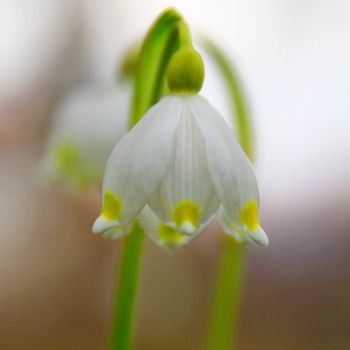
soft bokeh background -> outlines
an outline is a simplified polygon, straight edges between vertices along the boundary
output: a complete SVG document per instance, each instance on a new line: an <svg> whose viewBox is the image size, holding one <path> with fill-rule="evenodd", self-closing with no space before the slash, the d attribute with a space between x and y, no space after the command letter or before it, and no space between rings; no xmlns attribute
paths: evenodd
<svg viewBox="0 0 350 350"><path fill-rule="evenodd" d="M111 84L123 53L129 44L140 38L157 14L169 5L176 6L193 27L208 34L224 47L239 68L250 102L256 126L257 146L257 172L262 194L262 222L270 237L270 248L249 247L245 291L242 309L239 349L345 350L350 348L350 136L350 2L346 0L250 0L182 1L90 0L70 1L48 0L2 0L0 4L0 317L0 350L104 349L107 341L120 242L105 241L90 234L90 227L99 210L97 189L84 194L68 193L60 186L43 187L37 180L38 161L42 155L51 116L66 92L82 84ZM214 225L210 231L174 256L169 256L150 242L146 246L140 295L137 335L137 349L199 349L206 330L206 321L215 273L219 231ZM203 94L223 113L229 115L225 93L209 61Z"/></svg>

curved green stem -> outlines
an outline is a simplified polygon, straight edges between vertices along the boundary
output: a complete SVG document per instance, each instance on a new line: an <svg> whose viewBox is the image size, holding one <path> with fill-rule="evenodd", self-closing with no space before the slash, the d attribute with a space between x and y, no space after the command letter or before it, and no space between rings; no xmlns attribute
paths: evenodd
<svg viewBox="0 0 350 350"><path fill-rule="evenodd" d="M158 101L166 89L165 76L166 68L172 56L180 46L184 42L188 43L190 37L188 30L181 30L183 21L182 17L173 9L168 9L161 14L147 33L141 49L136 67L134 85L134 93L131 108L130 123L130 127L134 126L151 106ZM124 243L120 266L120 274L116 297L111 349L116 350L128 350L132 349L133 328L135 316L135 307L137 295L138 282L138 278L140 270L144 233L140 226L136 224L133 229L127 236Z"/></svg>
<svg viewBox="0 0 350 350"><path fill-rule="evenodd" d="M178 50L180 46L191 41L189 30L181 16L176 10L171 8L164 11L158 18L148 32L143 43L136 69L135 76L134 94L131 109L130 126L135 125L145 112L154 104L159 100L166 88L165 73L169 62L174 53Z"/></svg>
<svg viewBox="0 0 350 350"><path fill-rule="evenodd" d="M190 29L188 25L185 21L180 21L178 24L177 28L179 36L180 44L182 46L192 46L192 39Z"/></svg>
<svg viewBox="0 0 350 350"><path fill-rule="evenodd" d="M238 331L238 325L245 256L245 246L239 243L232 237L227 235L223 235L218 266L218 273L215 287L213 308L210 321L207 345L207 350L230 350L236 348L236 339ZM249 116L245 96L236 72L228 59L221 50L221 49L208 39L204 38L201 43L205 49L214 60L220 71L229 91L234 113L234 119L237 129L237 135L242 147L250 159L254 157L252 123Z"/></svg>

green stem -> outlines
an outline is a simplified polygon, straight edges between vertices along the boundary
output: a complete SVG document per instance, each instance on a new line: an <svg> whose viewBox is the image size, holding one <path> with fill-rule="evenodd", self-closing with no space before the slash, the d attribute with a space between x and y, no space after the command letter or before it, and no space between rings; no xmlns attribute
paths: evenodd
<svg viewBox="0 0 350 350"><path fill-rule="evenodd" d="M123 247L123 252L121 258L120 272L117 290L117 296L115 302L115 311L112 334L113 334L112 340L111 349L117 350L128 349L132 348L132 340L134 317L135 312L136 294L138 287L139 274L141 262L142 249L144 238L144 232L136 223L132 231L125 239Z"/></svg>
<svg viewBox="0 0 350 350"><path fill-rule="evenodd" d="M207 350L226 350L233 349L236 342L238 326L241 295L241 286L243 278L243 270L245 251L244 247L231 236L225 235L222 239L222 246L219 259L219 266L215 294L212 316L210 324L210 331L207 346Z"/></svg>
<svg viewBox="0 0 350 350"><path fill-rule="evenodd" d="M174 9L168 9L163 12L154 23L148 32L142 45L135 71L134 88L131 110L130 121L130 127L134 126L148 109L159 100L166 88L165 79L166 68L172 56L183 42L188 42L189 31L181 30L183 19ZM133 229L127 236L124 243L120 267L120 274L116 298L111 349L116 350L132 350L133 328L135 316L135 307L137 295L138 279L140 269L144 234L143 230L136 224Z"/></svg>
<svg viewBox="0 0 350 350"><path fill-rule="evenodd" d="M227 350L236 349L241 297L245 256L245 246L237 242L234 238L227 235L222 235L222 245L219 258L217 279L214 294L214 300L209 329L209 335L207 345L207 350ZM202 44L205 49L214 60L220 71L230 93L230 97L234 113L234 119L237 129L237 135L242 147L251 160L254 152L253 141L252 123L248 112L246 100L238 77L236 71L220 48L207 38L202 38Z"/></svg>
<svg viewBox="0 0 350 350"><path fill-rule="evenodd" d="M178 24L178 29L180 44L182 46L192 46L192 38L189 26L188 25L185 21L180 21Z"/></svg>
<svg viewBox="0 0 350 350"><path fill-rule="evenodd" d="M179 29L179 25L183 20L180 14L175 10L170 8L161 14L149 30L144 40L135 72L134 91L131 109L130 125L134 126L146 111L159 100L164 90L166 68L172 56L178 49L181 41L186 40L181 38L181 33Z"/></svg>

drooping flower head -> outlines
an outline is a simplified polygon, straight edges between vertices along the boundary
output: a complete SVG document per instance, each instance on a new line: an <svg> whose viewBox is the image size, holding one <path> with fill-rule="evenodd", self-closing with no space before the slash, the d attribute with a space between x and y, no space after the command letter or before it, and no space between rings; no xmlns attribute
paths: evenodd
<svg viewBox="0 0 350 350"><path fill-rule="evenodd" d="M101 183L107 159L116 142L128 131L128 119L129 89L116 86L105 86L103 87L85 87L70 93L58 107L53 117L53 124L50 131L44 156L42 161L43 175L48 180L62 180L66 183L75 186L82 187Z"/></svg>
<svg viewBox="0 0 350 350"><path fill-rule="evenodd" d="M103 202L101 214L94 223L93 232L102 234L107 237L115 238L128 233L135 219L139 220L152 240L169 251L173 251L199 235L217 214L224 232L243 242L253 240L264 246L268 245L268 238L260 226L258 217L259 197L256 179L250 162L233 134L222 117L210 104L206 99L198 94L204 80L204 67L200 55L189 46L178 51L173 57L168 69L168 83L171 94L163 98L147 112L131 131L125 135L115 147L108 161L102 188Z"/></svg>

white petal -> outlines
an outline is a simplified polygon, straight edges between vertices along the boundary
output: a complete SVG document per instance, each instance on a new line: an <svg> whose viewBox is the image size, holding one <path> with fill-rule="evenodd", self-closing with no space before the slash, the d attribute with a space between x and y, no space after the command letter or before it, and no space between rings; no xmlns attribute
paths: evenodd
<svg viewBox="0 0 350 350"><path fill-rule="evenodd" d="M267 247L269 244L269 240L264 230L263 230L260 225L255 231L248 231L247 233L251 239L255 241L257 243L265 247Z"/></svg>
<svg viewBox="0 0 350 350"><path fill-rule="evenodd" d="M154 191L167 168L170 160L172 140L175 129L179 119L180 111L180 107L176 98L166 97L159 102L149 110L136 126L126 135L122 138L113 151L108 161L103 184L103 193L113 193L121 204L120 216L118 219L122 227L128 225L146 203L148 196Z"/></svg>
<svg viewBox="0 0 350 350"><path fill-rule="evenodd" d="M102 234L105 238L114 239L121 237L124 233L120 226L120 224L118 220L108 220L104 217L103 216L99 216L94 222L92 230L94 234L98 234L102 233Z"/></svg>
<svg viewBox="0 0 350 350"><path fill-rule="evenodd" d="M214 214L217 210L219 205L219 200L215 194L214 188L208 167L204 140L191 110L188 104L188 95L179 97L182 106L180 119L174 135L171 160L167 172L162 179L156 191L149 201L150 208L165 222L169 223L176 223L179 231L185 234L195 234L199 226L207 222ZM181 219L182 212L186 212L185 216Z"/></svg>
<svg viewBox="0 0 350 350"><path fill-rule="evenodd" d="M199 235L208 225L202 225L199 230L197 230L196 234L190 236L181 234L182 233L177 232L176 228L165 224L153 213L149 206L145 206L138 216L138 220L140 224L144 229L149 238L156 244L170 253L174 253L179 248L187 244Z"/></svg>
<svg viewBox="0 0 350 350"><path fill-rule="evenodd" d="M248 236L246 235L244 231L238 229L229 218L226 214L223 208L221 207L218 212L218 218L220 225L225 233L229 235L234 237L238 242L243 243L248 243L250 240Z"/></svg>
<svg viewBox="0 0 350 350"><path fill-rule="evenodd" d="M246 243L252 240L261 245L265 247L269 245L269 240L266 234L259 224L255 230L250 230L246 227L243 227L243 229L238 229L235 225L226 214L223 208L220 208L218 217L220 224L222 228L225 233L230 235L237 239L237 241L242 243Z"/></svg>
<svg viewBox="0 0 350 350"><path fill-rule="evenodd" d="M191 98L190 103L194 115L205 140L205 145L210 172L215 188L216 192L220 198L227 214L239 230L243 228L238 217L243 207L248 201L253 200L259 205L259 196L257 184L253 169L247 157L230 129L219 113L211 106L207 100L200 96Z"/></svg>

